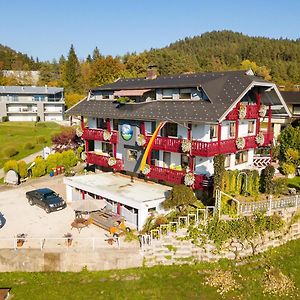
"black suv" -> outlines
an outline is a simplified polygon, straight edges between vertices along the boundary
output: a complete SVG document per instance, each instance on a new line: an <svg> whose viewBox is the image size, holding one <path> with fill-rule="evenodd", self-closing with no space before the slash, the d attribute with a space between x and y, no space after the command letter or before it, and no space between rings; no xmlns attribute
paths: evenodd
<svg viewBox="0 0 300 300"><path fill-rule="evenodd" d="M27 192L26 191L26 196L30 205L35 205L39 206L45 210L47 214L48 213L55 211L60 210L66 207L66 203L57 193L52 190L48 188L44 188L35 190Z"/></svg>

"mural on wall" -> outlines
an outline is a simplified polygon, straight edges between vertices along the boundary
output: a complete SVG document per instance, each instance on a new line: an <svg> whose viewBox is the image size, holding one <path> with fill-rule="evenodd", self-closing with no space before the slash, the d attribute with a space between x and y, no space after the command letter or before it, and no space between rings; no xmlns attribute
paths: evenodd
<svg viewBox="0 0 300 300"><path fill-rule="evenodd" d="M127 124L123 124L121 127L121 135L124 140L127 141L131 140L131 139L133 135L133 130L131 125Z"/></svg>

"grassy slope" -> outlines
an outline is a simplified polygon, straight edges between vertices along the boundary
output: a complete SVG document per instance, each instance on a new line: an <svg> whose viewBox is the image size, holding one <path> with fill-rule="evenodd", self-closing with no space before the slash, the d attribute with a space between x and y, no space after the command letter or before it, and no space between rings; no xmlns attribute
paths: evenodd
<svg viewBox="0 0 300 300"><path fill-rule="evenodd" d="M215 288L209 287L203 284L207 271L219 268L232 270L237 283L241 285L240 289L225 295L224 299L291 299L291 298L263 296L262 287L264 272L267 266L279 267L283 273L290 276L295 282L298 289L300 288L300 240L296 240L278 248L270 251L265 254L254 257L241 266L235 266L234 262L225 260L214 264L205 263L189 266L170 266L113 271L93 272L83 271L79 273L1 273L0 278L0 287L11 287L15 299L140 299L221 299ZM299 295L295 294L292 299L299 299Z"/></svg>
<svg viewBox="0 0 300 300"><path fill-rule="evenodd" d="M19 153L10 159L14 159L18 160L23 158L42 149L46 145L50 145L51 141L51 136L55 133L59 132L61 127L57 124L52 122L42 123L46 125L46 127L39 126L35 126L35 122L4 122L0 124L0 143L1 147L0 152L0 168L3 167L4 162L11 158L6 157L4 152L6 148L10 147L14 147ZM44 144L37 144L35 138L39 136L43 136L47 142ZM32 149L24 149L24 145L28 142L32 143L35 147Z"/></svg>

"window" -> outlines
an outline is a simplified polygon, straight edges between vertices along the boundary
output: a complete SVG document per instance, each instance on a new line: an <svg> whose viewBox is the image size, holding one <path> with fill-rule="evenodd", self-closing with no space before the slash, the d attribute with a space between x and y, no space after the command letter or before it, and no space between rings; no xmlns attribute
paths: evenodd
<svg viewBox="0 0 300 300"><path fill-rule="evenodd" d="M300 105L294 105L293 108L293 113L296 114L300 114Z"/></svg>
<svg viewBox="0 0 300 300"><path fill-rule="evenodd" d="M127 152L127 160L130 161L136 161L137 159L137 150L128 149Z"/></svg>
<svg viewBox="0 0 300 300"><path fill-rule="evenodd" d="M248 132L249 134L254 133L254 131L255 121L249 121L248 124Z"/></svg>
<svg viewBox="0 0 300 300"><path fill-rule="evenodd" d="M242 163L246 163L248 160L248 151L244 151L236 153L235 158L235 165L242 164Z"/></svg>
<svg viewBox="0 0 300 300"><path fill-rule="evenodd" d="M100 118L96 118L96 128L107 129L107 124L106 119Z"/></svg>
<svg viewBox="0 0 300 300"><path fill-rule="evenodd" d="M169 152L163 152L163 158L164 166L165 168L169 168L169 167L171 163L171 153Z"/></svg>
<svg viewBox="0 0 300 300"><path fill-rule="evenodd" d="M118 131L119 121L120 120L114 119L113 120L113 130L114 130Z"/></svg>
<svg viewBox="0 0 300 300"><path fill-rule="evenodd" d="M157 162L159 159L159 151L157 150L152 150L151 153L151 165L156 165L154 166L158 165Z"/></svg>
<svg viewBox="0 0 300 300"><path fill-rule="evenodd" d="M40 101L44 101L45 100L45 96L43 95L34 95L33 97L33 101L38 101L36 102Z"/></svg>
<svg viewBox="0 0 300 300"><path fill-rule="evenodd" d="M171 89L163 89L162 92L162 99L172 99L173 97L173 90Z"/></svg>
<svg viewBox="0 0 300 300"><path fill-rule="evenodd" d="M113 156L113 153L112 144L104 142L102 142L102 152L105 153L110 154L108 155Z"/></svg>
<svg viewBox="0 0 300 300"><path fill-rule="evenodd" d="M162 129L161 130L161 136L164 137L172 136L173 137L177 137L177 135L178 127L176 123L166 123Z"/></svg>
<svg viewBox="0 0 300 300"><path fill-rule="evenodd" d="M218 130L218 125L210 125L210 139L217 138Z"/></svg>
<svg viewBox="0 0 300 300"><path fill-rule="evenodd" d="M236 129L235 122L230 122L229 125L229 137L235 137L236 133Z"/></svg>
<svg viewBox="0 0 300 300"><path fill-rule="evenodd" d="M230 167L230 156L232 155L228 154L224 156L226 157L225 158L224 167L227 168L225 167Z"/></svg>
<svg viewBox="0 0 300 300"><path fill-rule="evenodd" d="M107 100L105 99L110 99L110 97L109 93L105 92L103 92L102 95L102 99Z"/></svg>
<svg viewBox="0 0 300 300"><path fill-rule="evenodd" d="M179 92L179 99L191 99L191 90L189 89L180 89Z"/></svg>
<svg viewBox="0 0 300 300"><path fill-rule="evenodd" d="M188 167L189 165L189 158L186 154L182 154L181 157L181 166L183 169Z"/></svg>

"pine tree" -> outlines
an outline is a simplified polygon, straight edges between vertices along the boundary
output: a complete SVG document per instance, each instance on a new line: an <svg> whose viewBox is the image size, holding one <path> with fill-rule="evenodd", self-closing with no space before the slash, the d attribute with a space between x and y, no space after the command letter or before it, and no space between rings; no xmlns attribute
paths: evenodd
<svg viewBox="0 0 300 300"><path fill-rule="evenodd" d="M68 57L68 58L65 64L65 67L63 71L63 81L66 93L82 93L83 91L83 83L81 69L79 61L75 52L74 47L72 44L69 52Z"/></svg>

